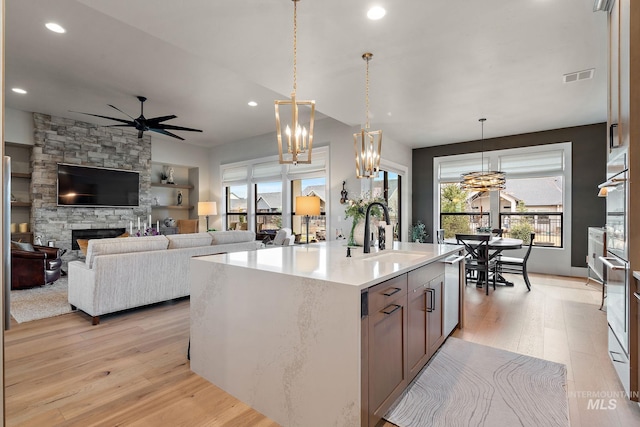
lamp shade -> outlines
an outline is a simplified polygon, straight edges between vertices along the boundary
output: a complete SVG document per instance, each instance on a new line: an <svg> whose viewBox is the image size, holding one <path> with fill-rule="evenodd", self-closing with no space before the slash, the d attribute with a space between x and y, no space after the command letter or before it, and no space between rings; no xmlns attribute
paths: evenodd
<svg viewBox="0 0 640 427"><path fill-rule="evenodd" d="M200 216L217 215L217 207L216 202L198 202L198 215Z"/></svg>
<svg viewBox="0 0 640 427"><path fill-rule="evenodd" d="M321 214L320 206L320 198L316 196L296 196L296 206L295 211L296 215L301 215L316 216Z"/></svg>

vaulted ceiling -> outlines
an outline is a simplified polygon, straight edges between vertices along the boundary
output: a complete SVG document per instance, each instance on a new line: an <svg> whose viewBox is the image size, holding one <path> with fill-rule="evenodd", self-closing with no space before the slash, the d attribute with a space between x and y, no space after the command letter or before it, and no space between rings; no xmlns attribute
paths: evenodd
<svg viewBox="0 0 640 427"><path fill-rule="evenodd" d="M415 148L478 139L480 135L479 117L486 117L485 138L607 121L606 14L592 12L593 0L448 0L301 0L298 4L298 98L315 100L319 113L354 127L364 123L365 64L360 55L368 51L375 55L370 64L371 128L383 129L386 137ZM287 0L182 1L167 0L6 0L5 102L8 108L46 113L106 125L115 123L70 112L77 111L126 118L107 105L112 104L134 117L140 113L136 95L146 96L145 117L177 114L170 124L203 129L203 133L176 132L192 144L213 146L271 132L275 129L273 100L288 98L292 88L293 1ZM593 78L565 83L562 75L594 68ZM365 14L373 4L384 6L388 13L382 20L370 21ZM56 22L66 28L66 34L56 34L44 28L46 22ZM10 91L14 86L28 90L25 96ZM250 99L258 103L256 107L246 105Z"/></svg>

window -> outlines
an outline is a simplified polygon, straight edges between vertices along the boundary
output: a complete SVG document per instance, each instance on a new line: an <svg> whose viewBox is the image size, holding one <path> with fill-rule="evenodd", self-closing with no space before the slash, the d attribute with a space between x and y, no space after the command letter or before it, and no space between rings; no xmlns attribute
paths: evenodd
<svg viewBox="0 0 640 427"><path fill-rule="evenodd" d="M282 228L282 181L274 182L262 182L255 184L255 204L256 232L262 232L269 230L277 230Z"/></svg>
<svg viewBox="0 0 640 427"><path fill-rule="evenodd" d="M373 179L372 188L372 196L377 197L382 197L388 206L390 221L394 231L394 240L399 240L400 221L401 191L401 177L398 173L380 170L378 177Z"/></svg>
<svg viewBox="0 0 640 427"><path fill-rule="evenodd" d="M476 154L453 156L435 160L436 164L437 181L439 186L439 223L437 227L445 230L445 238L452 238L457 233L474 233L481 229L502 228L504 237L513 237L528 241L530 233L536 233L535 242L536 246L563 247L565 227L564 216L565 182L570 173L566 166L566 159L570 157L570 143L560 143L541 146L495 151L484 153L485 164L480 166L480 157ZM500 170L506 173L506 188L500 191L486 192L470 192L461 189L459 185L461 174L473 170L480 170L481 166L485 170Z"/></svg>
<svg viewBox="0 0 640 427"><path fill-rule="evenodd" d="M292 214L292 227L293 233L300 236L295 240L305 244L307 232L306 227L306 216L295 215L295 201L297 196L316 196L320 198L321 215L317 216L311 216L309 219L309 241L312 242L326 240L326 179L323 177L317 178L295 179L291 181L291 190L293 211Z"/></svg>
<svg viewBox="0 0 640 427"><path fill-rule="evenodd" d="M247 230L247 187L245 183L241 185L230 185L225 187L226 204L226 212L227 230Z"/></svg>

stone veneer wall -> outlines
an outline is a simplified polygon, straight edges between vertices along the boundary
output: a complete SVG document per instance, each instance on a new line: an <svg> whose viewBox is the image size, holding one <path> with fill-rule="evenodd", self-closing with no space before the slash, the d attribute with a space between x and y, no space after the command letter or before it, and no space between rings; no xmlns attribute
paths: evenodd
<svg viewBox="0 0 640 427"><path fill-rule="evenodd" d="M66 262L79 258L79 251L71 249L71 230L76 229L107 228L129 228L129 221L136 223L138 217L147 218L151 211L151 187L150 182L151 160L151 137L145 134L142 139L137 139L137 132L113 127L104 127L93 124L38 113L34 113L34 137L35 143L31 159L32 178L31 187L32 204L31 213L31 229L35 236L42 236L44 245L50 240L54 240L56 246L68 251L62 259ZM105 207L57 207L57 163L64 163L138 171L140 175L140 206L133 208Z"/></svg>

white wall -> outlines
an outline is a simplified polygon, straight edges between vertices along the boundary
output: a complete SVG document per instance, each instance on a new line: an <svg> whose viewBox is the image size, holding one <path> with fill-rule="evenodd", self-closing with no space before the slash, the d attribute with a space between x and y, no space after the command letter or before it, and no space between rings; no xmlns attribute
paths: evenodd
<svg viewBox="0 0 640 427"><path fill-rule="evenodd" d="M9 108L5 108L5 118L4 140L7 142L22 144L34 145L34 126L33 113L13 109Z"/></svg>
<svg viewBox="0 0 640 427"><path fill-rule="evenodd" d="M360 127L351 127L330 118L316 121L314 131L314 147L329 146L330 155L329 188L329 200L328 225L331 229L327 231L328 238L335 238L335 228L342 228L346 234L350 229L351 219L345 221L344 214L345 206L339 203L342 182L346 180L346 187L350 198L359 196L361 192L361 181L355 177L355 156L353 140L353 133L359 131ZM210 172L212 199L220 204L223 198L220 171L220 165L248 160L263 157L278 155L275 131L275 132L212 148L211 153ZM406 229L410 220L409 216L411 211L411 173L412 149L396 142L386 136L383 140L382 158L392 162L406 167L409 171L403 182L404 189L403 198L405 204L403 208L403 223ZM222 229L222 216L218 214L213 225L218 229Z"/></svg>

